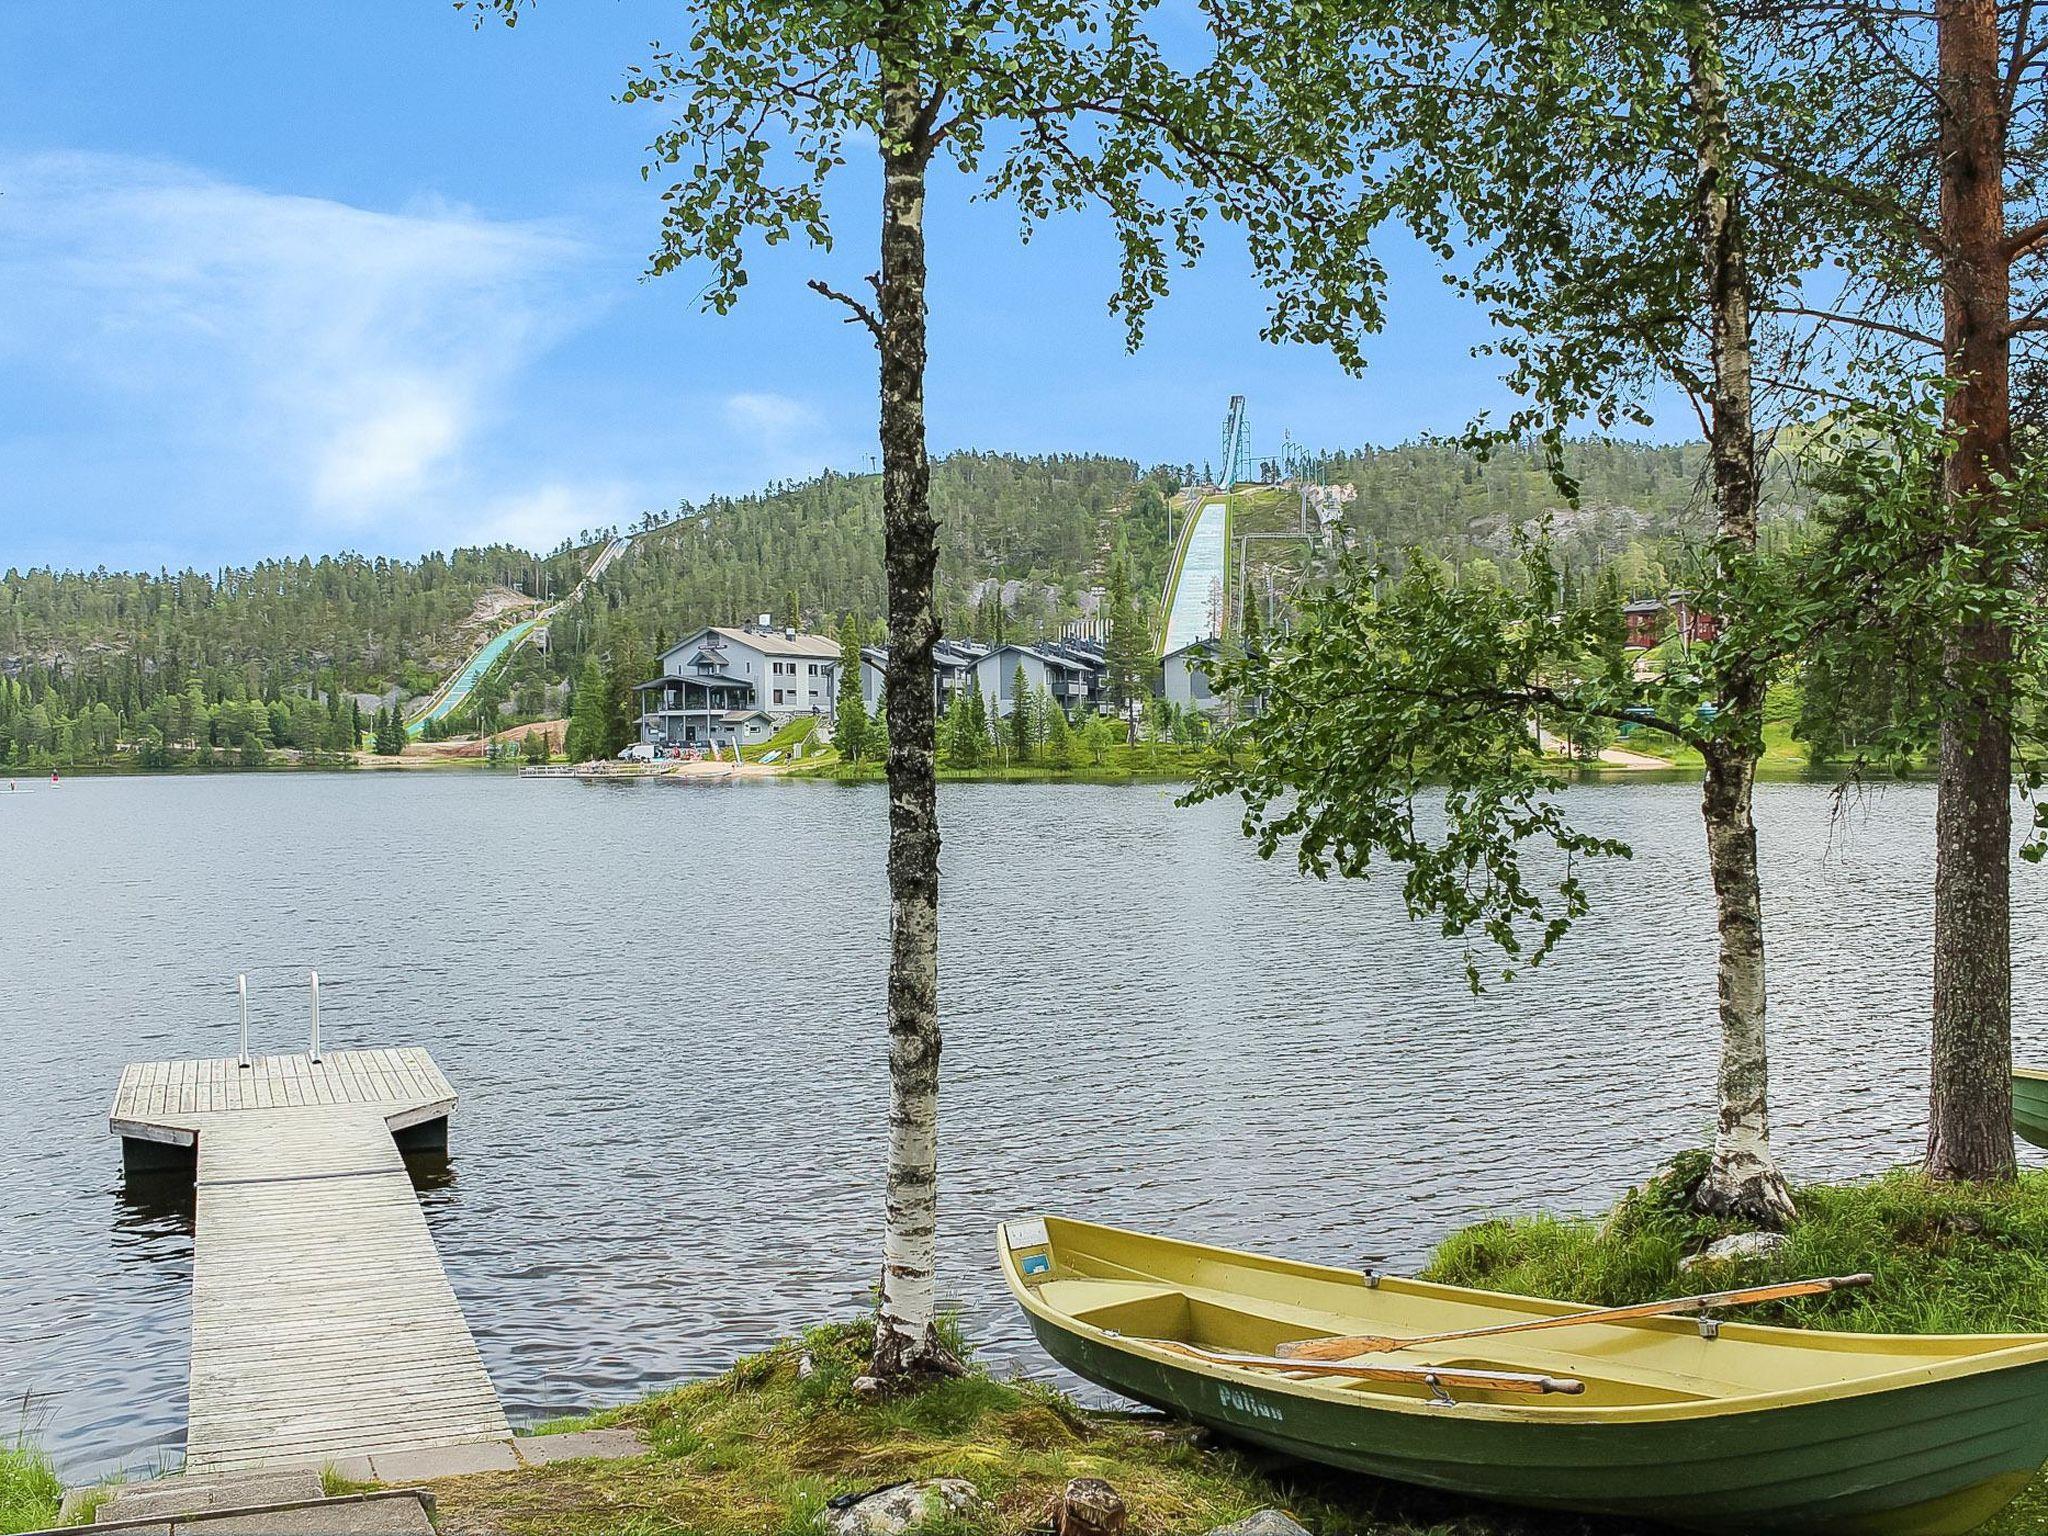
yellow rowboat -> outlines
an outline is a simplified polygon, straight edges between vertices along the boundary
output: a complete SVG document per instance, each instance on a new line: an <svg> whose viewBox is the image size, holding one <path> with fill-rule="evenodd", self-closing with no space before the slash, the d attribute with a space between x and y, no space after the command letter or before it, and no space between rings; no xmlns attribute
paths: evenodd
<svg viewBox="0 0 2048 1536"><path fill-rule="evenodd" d="M1784 1329L1687 1316L1582 1324L1415 1345L1353 1357L1344 1368L1275 1358L1283 1345L1352 1334L1410 1338L1539 1321L1585 1310L1572 1303L1489 1293L1271 1258L1049 1216L1003 1224L997 1242L1004 1277L1044 1349L1069 1370L1125 1396L1300 1458L1501 1502L1652 1519L1688 1529L1726 1533L1807 1532L1941 1536L1971 1530L2009 1502L2048 1457L2048 1336L1895 1336Z"/></svg>

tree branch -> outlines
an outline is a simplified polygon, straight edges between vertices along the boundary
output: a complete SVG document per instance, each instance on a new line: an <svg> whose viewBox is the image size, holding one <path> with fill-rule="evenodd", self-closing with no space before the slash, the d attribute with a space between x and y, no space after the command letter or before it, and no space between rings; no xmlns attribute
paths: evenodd
<svg viewBox="0 0 2048 1536"><path fill-rule="evenodd" d="M862 323L870 331L878 346L886 344L887 334L883 324L869 307L854 297L831 287L821 280L813 279L806 284L812 291L846 306L853 312L844 323Z"/></svg>
<svg viewBox="0 0 2048 1536"><path fill-rule="evenodd" d="M2043 218L2009 232L2005 244L2005 253L2009 259L2016 261L2048 249L2048 218Z"/></svg>
<svg viewBox="0 0 2048 1536"><path fill-rule="evenodd" d="M1942 351L1943 342L1938 338L1903 325L1886 322L1867 317L1785 304L1761 303L1756 307L1764 313L1802 317L1884 333L1907 339L1936 352Z"/></svg>

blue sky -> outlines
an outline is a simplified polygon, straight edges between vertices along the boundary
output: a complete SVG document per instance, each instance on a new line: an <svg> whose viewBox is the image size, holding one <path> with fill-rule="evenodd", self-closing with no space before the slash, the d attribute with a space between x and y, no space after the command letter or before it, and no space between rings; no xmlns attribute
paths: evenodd
<svg viewBox="0 0 2048 1536"><path fill-rule="evenodd" d="M638 174L659 110L613 103L625 67L674 24L679 7L645 0L541 4L511 33L425 0L353 0L347 5L20 0L0 8L0 566L155 568L346 548L397 555L502 537L545 548L571 532L710 494L870 461L875 417L873 351L803 281L814 274L851 288L872 265L864 182L835 255L788 250L761 264L734 315L702 314L690 275L641 280L657 224L656 192ZM1395 251L1392 319L1364 379L1350 380L1321 353L1260 342L1263 294L1225 246L1177 284L1135 357L1105 309L1115 255L1100 223L1072 219L1020 248L1011 212L936 191L930 217L933 320L930 419L933 450L1098 451L1169 463L1212 459L1228 395L1248 395L1256 445L1394 442L1502 402L1489 365L1467 355L1484 326L1447 294L1426 257Z"/></svg>

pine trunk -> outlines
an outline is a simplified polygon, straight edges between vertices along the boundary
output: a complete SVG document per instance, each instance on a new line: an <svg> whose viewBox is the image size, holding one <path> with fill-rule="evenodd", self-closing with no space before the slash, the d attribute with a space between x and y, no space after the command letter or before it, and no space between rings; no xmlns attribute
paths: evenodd
<svg viewBox="0 0 2048 1536"><path fill-rule="evenodd" d="M1978 617L1960 624L1944 646L1945 697L1939 747L1930 1114L1925 1169L1936 1180L2003 1180L2016 1174L2011 1127L2010 909L2011 785L2010 684L2004 673L2011 638L1996 620ZM1994 0L1940 0L1936 7L1941 101L1940 154L1945 366L1952 387L1947 419L1955 437L1946 485L1952 539L1967 544L2000 495L1997 482L2010 468L2009 334L2010 278L2004 221L2004 125L1998 7Z"/></svg>
<svg viewBox="0 0 2048 1536"><path fill-rule="evenodd" d="M1712 1161L1695 1199L1707 1211L1777 1226L1794 1214L1790 1192L1770 1149L1765 961L1760 880L1752 805L1756 762L1760 752L1764 685L1752 658L1733 652L1716 658L1721 710L1720 729L1706 752L1702 806L1718 926L1718 1006L1722 1048L1718 1077L1719 1111ZM1720 573L1726 579L1756 549L1758 482L1753 424L1751 330L1744 236L1728 119L1717 18L1709 7L1707 29L1691 50L1691 92L1697 114L1699 174L1697 207L1711 320L1712 379L1709 424L1718 532L1716 550Z"/></svg>
<svg viewBox="0 0 2048 1536"><path fill-rule="evenodd" d="M895 72L885 32L882 91L884 177L878 300L880 327L880 431L883 465L885 559L890 635L888 671L890 837L887 866L891 900L891 957L888 984L891 1085L883 1268L873 1369L884 1380L917 1372L944 1358L935 1331L938 1084L941 1041L938 1013L939 832L936 812L934 692L936 525L930 508L924 396L926 360L926 266L923 226L929 148L921 140L917 83Z"/></svg>

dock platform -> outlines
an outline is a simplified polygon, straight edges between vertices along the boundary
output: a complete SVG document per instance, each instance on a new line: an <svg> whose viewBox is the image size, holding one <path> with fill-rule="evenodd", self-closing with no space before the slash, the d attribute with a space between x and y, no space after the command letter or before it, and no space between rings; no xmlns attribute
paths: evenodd
<svg viewBox="0 0 2048 1536"><path fill-rule="evenodd" d="M261 1057L139 1063L125 1069L108 1118L131 1171L189 1165L196 1184L196 1235L186 1467L193 1472L237 1472L511 1438L510 1428L436 1252L404 1164L400 1146L443 1146L456 1092L425 1051L409 1047Z"/></svg>

